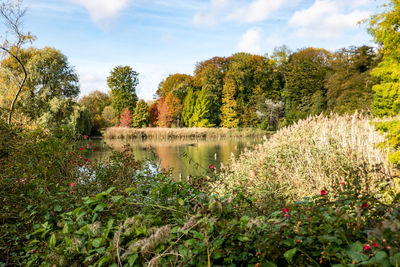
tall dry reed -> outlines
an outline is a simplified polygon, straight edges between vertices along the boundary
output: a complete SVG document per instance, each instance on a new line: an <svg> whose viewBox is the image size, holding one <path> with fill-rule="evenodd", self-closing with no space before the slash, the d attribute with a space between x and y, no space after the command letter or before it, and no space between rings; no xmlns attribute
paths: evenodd
<svg viewBox="0 0 400 267"><path fill-rule="evenodd" d="M251 151L246 151L237 159L232 158L232 162L220 175L223 186L218 189L225 193L244 192L254 197L259 201L265 203L272 200L279 200L283 201L297 199L318 192L323 189L328 190L336 190L341 182L349 182L354 178L361 179L366 190L375 190L380 182L391 175L391 167L388 163L386 151L379 149L376 145L384 141L384 137L375 131L373 124L369 118L357 114L350 116L340 116L336 115L312 117L302 120L291 126L282 129Z"/></svg>
<svg viewBox="0 0 400 267"><path fill-rule="evenodd" d="M265 130L250 128L234 129L222 128L138 128L116 127L106 128L104 135L105 139L144 139L142 138L163 140L168 139L182 139L215 138L238 137L244 137L261 136L268 134Z"/></svg>

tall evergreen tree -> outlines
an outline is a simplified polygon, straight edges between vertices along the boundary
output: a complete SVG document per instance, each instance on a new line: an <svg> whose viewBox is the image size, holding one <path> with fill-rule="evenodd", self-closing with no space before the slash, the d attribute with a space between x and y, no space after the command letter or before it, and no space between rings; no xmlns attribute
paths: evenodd
<svg viewBox="0 0 400 267"><path fill-rule="evenodd" d="M191 119L192 121L193 127L211 127L215 124L211 124L209 120L210 114L210 109L211 103L204 89L202 89L198 95L194 109L193 115Z"/></svg>
<svg viewBox="0 0 400 267"><path fill-rule="evenodd" d="M185 126L189 127L193 127L193 123L192 118L196 101L196 97L193 92L193 90L194 89L190 88L184 100L183 105L182 116Z"/></svg>
<svg viewBox="0 0 400 267"><path fill-rule="evenodd" d="M144 100L139 100L136 105L132 119L132 127L137 128L141 128L145 127L149 125L150 115L149 116L148 106Z"/></svg>
<svg viewBox="0 0 400 267"><path fill-rule="evenodd" d="M231 128L235 128L239 125L239 121L237 111L237 103L235 99L236 90L236 86L235 82L231 77L227 77L224 82L223 89L223 94L221 110L221 127Z"/></svg>

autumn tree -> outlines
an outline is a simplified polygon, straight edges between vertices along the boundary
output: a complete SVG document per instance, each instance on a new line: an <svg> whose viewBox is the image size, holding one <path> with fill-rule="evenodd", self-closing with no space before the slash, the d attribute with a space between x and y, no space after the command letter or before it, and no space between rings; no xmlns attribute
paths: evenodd
<svg viewBox="0 0 400 267"><path fill-rule="evenodd" d="M166 102L164 98L160 98L157 105L158 113L157 127L171 127L172 122L173 120L170 108Z"/></svg>
<svg viewBox="0 0 400 267"><path fill-rule="evenodd" d="M107 81L110 91L111 104L118 117L127 106L132 112L135 107L138 100L136 93L136 88L139 82L138 79L138 73L128 66L116 66L111 72L109 77L108 75Z"/></svg>
<svg viewBox="0 0 400 267"><path fill-rule="evenodd" d="M223 90L223 94L221 110L221 127L232 128L238 127L239 123L239 121L237 111L237 103L235 99L236 89L236 85L234 80L230 77L226 77L224 83Z"/></svg>
<svg viewBox="0 0 400 267"><path fill-rule="evenodd" d="M400 0L389 0L385 5L385 10L381 13L372 16L369 21L369 31L375 40L380 46L379 52L383 59L375 69L371 73L379 82L371 88L375 91L374 99L372 103L372 114L379 116L392 116L400 113L400 45L400 34L399 30L400 26Z"/></svg>
<svg viewBox="0 0 400 267"><path fill-rule="evenodd" d="M27 10L22 5L22 0L5 0L0 7L0 19L2 20L6 30L3 37L0 41L0 57L8 56L17 62L22 74L14 78L17 86L17 89L10 106L8 118L8 123L10 125L15 105L19 96L28 76L25 66L20 57L20 50L26 42L31 42L35 39L29 32L25 33L23 31L23 22L22 20Z"/></svg>
<svg viewBox="0 0 400 267"><path fill-rule="evenodd" d="M141 128L145 127L149 125L150 115L148 109L149 108L145 101L143 100L139 100L136 105L133 115L132 120L132 127L137 128Z"/></svg>
<svg viewBox="0 0 400 267"><path fill-rule="evenodd" d="M129 108L127 106L123 111L120 116L120 127L131 127L132 123L132 114Z"/></svg>
<svg viewBox="0 0 400 267"><path fill-rule="evenodd" d="M193 80L192 76L184 74L178 74L169 75L165 80L160 83L159 87L156 92L156 96L166 98L169 94L173 94L176 97L182 102L188 91L193 85Z"/></svg>
<svg viewBox="0 0 400 267"><path fill-rule="evenodd" d="M148 109L149 115L149 126L152 127L156 127L159 115L157 102L153 102L149 107Z"/></svg>

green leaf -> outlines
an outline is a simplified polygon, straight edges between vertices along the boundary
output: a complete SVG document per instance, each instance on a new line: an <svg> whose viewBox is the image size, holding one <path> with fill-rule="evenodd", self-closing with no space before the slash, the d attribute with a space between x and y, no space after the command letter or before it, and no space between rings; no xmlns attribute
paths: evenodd
<svg viewBox="0 0 400 267"><path fill-rule="evenodd" d="M129 193L129 192L138 190L134 187L129 188L125 189L125 192Z"/></svg>
<svg viewBox="0 0 400 267"><path fill-rule="evenodd" d="M184 206L184 200L183 200L180 198L177 200L179 205L182 206Z"/></svg>
<svg viewBox="0 0 400 267"><path fill-rule="evenodd" d="M51 248L55 247L56 243L56 237L54 233L53 233L50 238L49 241L49 247Z"/></svg>
<svg viewBox="0 0 400 267"><path fill-rule="evenodd" d="M96 212L99 211L99 212L103 211L106 205L104 204L99 204L95 207L94 211Z"/></svg>
<svg viewBox="0 0 400 267"><path fill-rule="evenodd" d="M387 259L387 255L386 252L382 251L378 251L375 256L376 260L379 262L381 262Z"/></svg>
<svg viewBox="0 0 400 267"><path fill-rule="evenodd" d="M266 262L261 264L262 267L278 267L275 263L268 261Z"/></svg>
<svg viewBox="0 0 400 267"><path fill-rule="evenodd" d="M124 197L120 196L112 196L112 198L111 199L113 203L117 203Z"/></svg>
<svg viewBox="0 0 400 267"><path fill-rule="evenodd" d="M294 249L291 249L285 252L284 255L285 259L290 263L292 262L293 258L295 255L297 251L297 248L292 248Z"/></svg>
<svg viewBox="0 0 400 267"><path fill-rule="evenodd" d="M128 259L128 263L130 267L133 266L133 265L138 257L138 254L136 253L134 254L129 256Z"/></svg>
<svg viewBox="0 0 400 267"><path fill-rule="evenodd" d="M59 212L63 209L62 208L60 205L55 205L54 210L54 211Z"/></svg>
<svg viewBox="0 0 400 267"><path fill-rule="evenodd" d="M391 263L391 265L396 266L400 266L400 253L396 253L396 254L392 256L390 261Z"/></svg>
<svg viewBox="0 0 400 267"><path fill-rule="evenodd" d="M92 245L96 248L99 248L101 246L102 242L102 238L97 238L92 241Z"/></svg>

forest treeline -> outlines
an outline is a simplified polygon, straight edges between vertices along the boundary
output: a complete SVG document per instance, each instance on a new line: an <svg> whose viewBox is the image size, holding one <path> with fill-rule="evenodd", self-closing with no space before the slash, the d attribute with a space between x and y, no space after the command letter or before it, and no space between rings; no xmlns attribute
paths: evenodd
<svg viewBox="0 0 400 267"><path fill-rule="evenodd" d="M236 53L229 57L214 57L196 64L193 75L173 74L161 82L156 92L154 101L137 100L136 88L139 83L139 74L128 66L118 66L112 70L107 80L110 89L109 94L98 91L94 91L76 101L79 91L78 77L65 56L57 49L46 47L42 49L30 48L21 50L21 57L27 66L28 79L17 107L21 113L49 128L64 125L72 125L76 132L83 134L99 134L101 129L111 126L133 127L137 128L146 127L256 127L273 130L311 115L334 112L339 114L352 113L356 111L371 112L374 95L373 86L378 80L369 74L382 60L373 48L368 46L343 48L335 52L310 47L293 52L284 46L275 49L271 56L263 56L246 53ZM0 78L5 86L12 87L12 77L18 76L21 71L16 63L9 57L0 62L2 69L7 70L1 73ZM2 109L6 110L10 103L13 90L2 90Z"/></svg>

